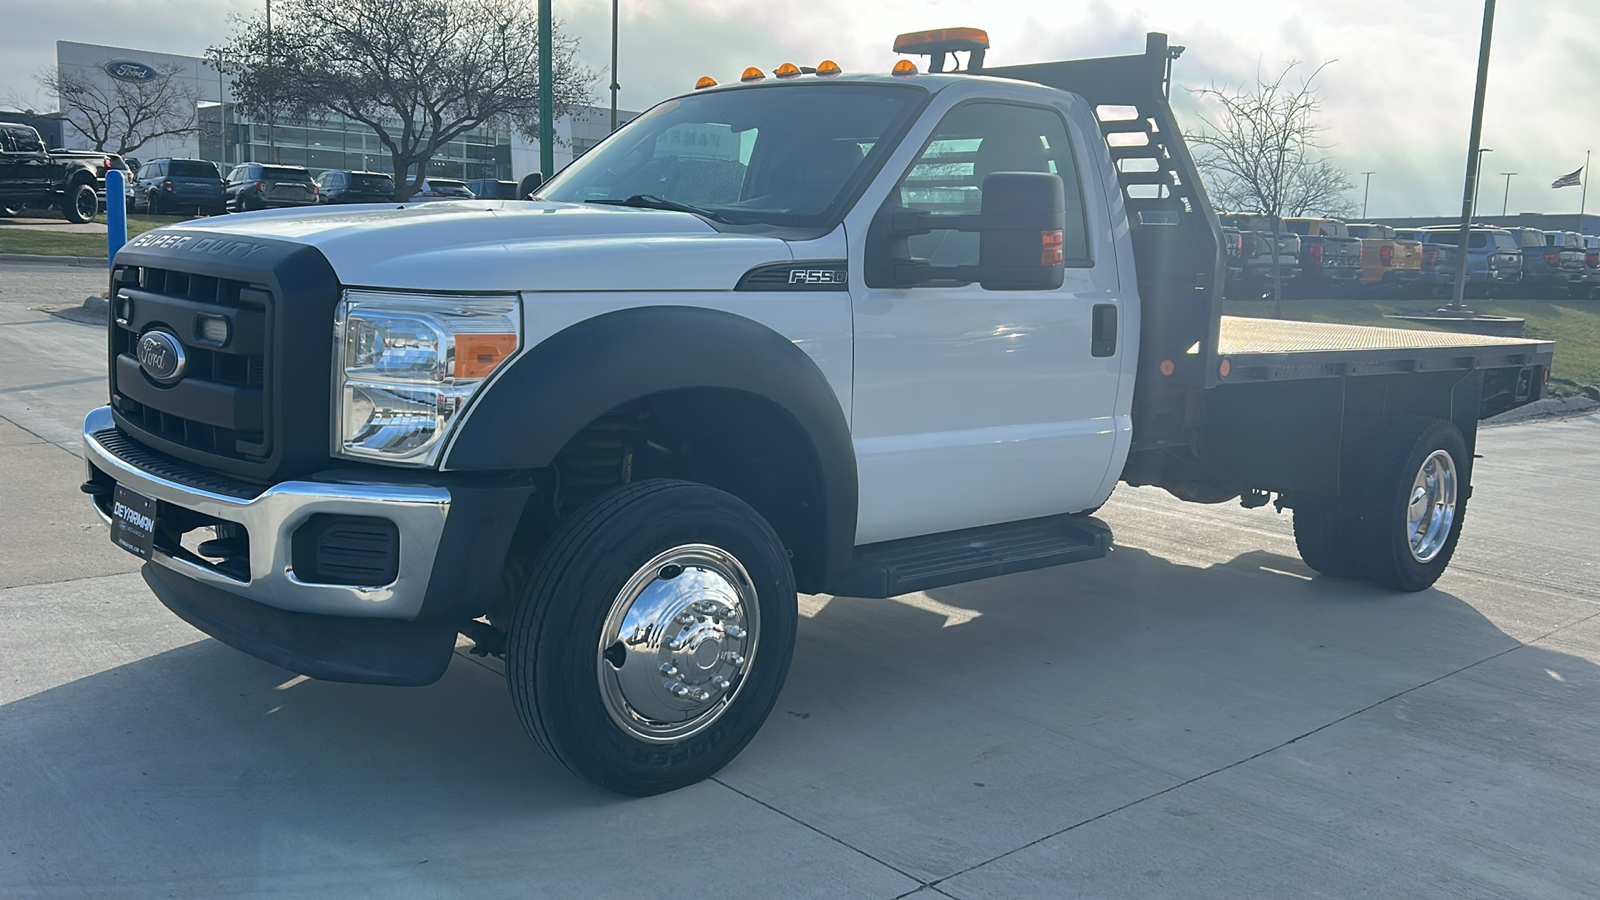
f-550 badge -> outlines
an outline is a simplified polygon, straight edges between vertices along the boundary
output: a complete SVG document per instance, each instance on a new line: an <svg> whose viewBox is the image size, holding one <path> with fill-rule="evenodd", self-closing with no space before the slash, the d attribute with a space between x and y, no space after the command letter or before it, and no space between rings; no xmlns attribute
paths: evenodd
<svg viewBox="0 0 1600 900"><path fill-rule="evenodd" d="M845 291L848 286L848 271L844 260L807 260L759 266L745 273L736 286L737 291Z"/></svg>

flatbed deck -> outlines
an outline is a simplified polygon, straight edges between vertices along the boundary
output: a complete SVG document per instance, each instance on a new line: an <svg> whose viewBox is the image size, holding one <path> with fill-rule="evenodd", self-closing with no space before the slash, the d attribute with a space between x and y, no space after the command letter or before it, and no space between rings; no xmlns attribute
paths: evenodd
<svg viewBox="0 0 1600 900"><path fill-rule="evenodd" d="M1549 365L1553 359L1554 341L1329 323L1223 316L1220 321L1218 354L1223 372L1220 383L1232 383L1428 371L1470 370L1514 366Z"/></svg>

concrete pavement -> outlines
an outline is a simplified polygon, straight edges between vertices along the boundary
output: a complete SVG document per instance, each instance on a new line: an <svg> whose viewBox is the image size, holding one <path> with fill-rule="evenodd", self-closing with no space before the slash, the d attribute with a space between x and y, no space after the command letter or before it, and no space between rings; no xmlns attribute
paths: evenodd
<svg viewBox="0 0 1600 900"><path fill-rule="evenodd" d="M1121 488L1101 514L1118 534L1110 559L881 601L807 596L790 683L762 734L715 780L663 797L631 801L590 788L541 755L519 728L494 665L460 655L441 683L412 690L304 681L207 639L162 609L78 495L77 420L104 397L102 332L36 312L103 289L103 272L5 270L0 283L0 897L468 897L490 892L514 896L1085 897L1595 897L1600 891L1600 539L1600 416L1485 428L1470 515L1457 561L1435 590L1407 596L1313 576L1295 555L1287 514L1180 503L1155 490Z"/></svg>

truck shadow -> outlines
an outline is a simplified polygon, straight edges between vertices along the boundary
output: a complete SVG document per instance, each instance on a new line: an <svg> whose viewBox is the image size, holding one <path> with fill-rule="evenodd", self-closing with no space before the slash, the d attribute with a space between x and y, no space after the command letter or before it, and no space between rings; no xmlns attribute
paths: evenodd
<svg viewBox="0 0 1600 900"><path fill-rule="evenodd" d="M1121 547L1107 560L942 589L897 601L812 597L788 686L763 732L718 780L809 821L863 803L910 830L928 829L928 846L960 845L979 857L991 851L964 820L920 815L905 798L945 795L979 782L1011 790L959 801L993 813L1007 808L1025 834L1042 834L1262 751L1519 644L1465 602L1441 590L1402 596L1311 576L1297 560L1258 550L1206 568L1180 565L1139 549ZM0 846L18 849L0 894L24 885L82 886L185 884L216 896L292 886L394 896L452 896L491 879L479 866L538 882L569 877L572 852L605 857L621 879L637 860L674 852L657 839L686 817L738 822L738 807L766 812L713 782L647 801L632 801L589 787L541 754L522 733L498 675L459 657L438 685L404 690L305 681L207 639L0 706L0 759L5 760ZM1527 712L1493 712L1528 719L1516 743L1565 750L1600 721L1600 670L1581 658L1530 646L1505 683L1533 698Z"/></svg>

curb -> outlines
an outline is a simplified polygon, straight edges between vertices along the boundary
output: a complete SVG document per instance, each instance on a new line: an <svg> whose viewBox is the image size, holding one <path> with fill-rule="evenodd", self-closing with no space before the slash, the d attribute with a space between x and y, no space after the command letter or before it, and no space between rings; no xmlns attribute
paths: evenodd
<svg viewBox="0 0 1600 900"><path fill-rule="evenodd" d="M0 264L53 265L57 266L110 269L108 257L91 257L21 254L0 254Z"/></svg>

